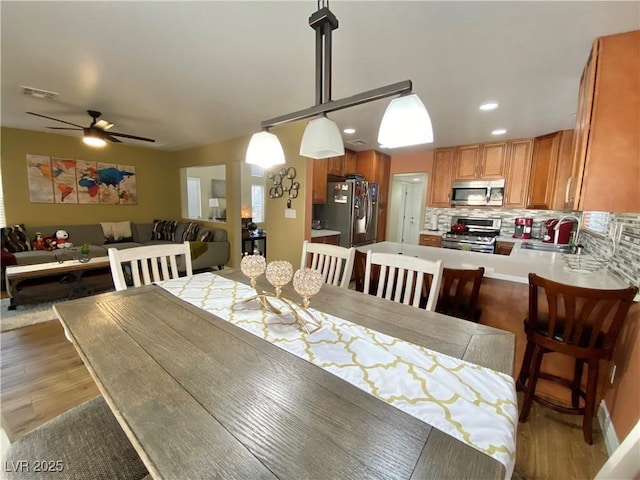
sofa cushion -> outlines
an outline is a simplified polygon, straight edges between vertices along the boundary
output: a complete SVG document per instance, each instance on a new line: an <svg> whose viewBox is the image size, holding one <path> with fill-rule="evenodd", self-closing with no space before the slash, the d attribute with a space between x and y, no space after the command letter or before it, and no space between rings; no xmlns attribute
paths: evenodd
<svg viewBox="0 0 640 480"><path fill-rule="evenodd" d="M197 236L200 226L198 223L193 222L189 222L186 226L182 235L182 241L197 241Z"/></svg>
<svg viewBox="0 0 640 480"><path fill-rule="evenodd" d="M114 248L118 250L126 249L129 248L133 248L142 246L142 244L135 242L120 242L116 243L113 243L107 244L103 247L105 248L105 252L108 252L108 248Z"/></svg>
<svg viewBox="0 0 640 480"><path fill-rule="evenodd" d="M101 222L102 227L105 239L105 244L129 242L133 241L131 225L129 221L124 221L122 222Z"/></svg>
<svg viewBox="0 0 640 480"><path fill-rule="evenodd" d="M27 235L24 225L16 225L0 229L0 232L2 247L6 249L9 253L13 253L27 251L31 251L32 249L31 242Z"/></svg>
<svg viewBox="0 0 640 480"><path fill-rule="evenodd" d="M34 250L32 251L20 252L16 255L15 255L18 265L30 265L42 263L57 262L56 254L61 252L62 250L47 251L45 250Z"/></svg>
<svg viewBox="0 0 640 480"><path fill-rule="evenodd" d="M160 240L175 241L175 232L177 225L178 221L168 220L155 220L154 218L154 222L151 239L149 240Z"/></svg>
<svg viewBox="0 0 640 480"><path fill-rule="evenodd" d="M79 246L83 243L89 243L92 245L104 245L104 235L100 223L95 224L79 225L64 225L42 226L34 226L36 227L27 226L26 231L27 229L28 238L34 239L37 232L41 232L44 235L50 235L55 236L55 232L60 229L66 230L69 235L69 241L75 246Z"/></svg>

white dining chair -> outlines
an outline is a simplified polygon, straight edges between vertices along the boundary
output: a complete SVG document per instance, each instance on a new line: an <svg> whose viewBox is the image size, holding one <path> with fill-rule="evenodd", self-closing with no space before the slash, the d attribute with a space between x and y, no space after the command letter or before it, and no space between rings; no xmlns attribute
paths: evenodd
<svg viewBox="0 0 640 480"><path fill-rule="evenodd" d="M376 296L420 308L424 282L424 274L432 274L432 279L426 304L426 310L435 311L443 275L443 260L433 261L399 254L381 253L373 253L370 249L367 253L364 286L364 292L369 292L372 275L372 266L379 265L379 271Z"/></svg>
<svg viewBox="0 0 640 480"><path fill-rule="evenodd" d="M184 270L187 276L193 275L191 256L189 242L185 242L181 244L161 244L122 249L109 248L108 252L114 285L117 291L126 290L127 286L125 271L125 266L130 265L130 275L134 286L137 287L159 281L179 278L178 265L178 257L182 256Z"/></svg>
<svg viewBox="0 0 640 480"><path fill-rule="evenodd" d="M303 244L301 263L300 268L308 267L321 272L325 283L337 286L348 289L351 278L354 264L355 252L355 248L347 248L329 244L313 243L305 240Z"/></svg>

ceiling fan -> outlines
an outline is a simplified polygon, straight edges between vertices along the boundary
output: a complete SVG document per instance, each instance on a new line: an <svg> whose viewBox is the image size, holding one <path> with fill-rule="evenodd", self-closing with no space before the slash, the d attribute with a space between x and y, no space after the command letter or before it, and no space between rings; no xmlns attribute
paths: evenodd
<svg viewBox="0 0 640 480"><path fill-rule="evenodd" d="M78 128L58 127L45 127L49 129L66 130L78 130L83 131L83 142L91 146L104 146L107 140L118 143L123 143L117 137L127 138L149 142L155 142L155 140L148 138L122 133L107 131L114 125L104 120L97 120L101 116L101 112L90 110L86 111L92 119L91 125L86 127L62 120L32 112L25 112L28 114L44 118L71 125Z"/></svg>

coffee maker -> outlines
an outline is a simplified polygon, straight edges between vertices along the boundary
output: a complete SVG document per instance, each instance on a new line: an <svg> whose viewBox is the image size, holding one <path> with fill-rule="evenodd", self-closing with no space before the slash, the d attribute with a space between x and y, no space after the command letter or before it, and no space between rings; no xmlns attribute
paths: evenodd
<svg viewBox="0 0 640 480"><path fill-rule="evenodd" d="M531 234L533 222L533 218L527 217L522 218L515 218L515 229L514 233L513 238L526 239L531 239Z"/></svg>
<svg viewBox="0 0 640 480"><path fill-rule="evenodd" d="M569 221L564 221L558 225L559 219L548 219L543 224L543 236L542 241L547 243L564 244L568 244L571 238L571 233L573 229L573 222Z"/></svg>

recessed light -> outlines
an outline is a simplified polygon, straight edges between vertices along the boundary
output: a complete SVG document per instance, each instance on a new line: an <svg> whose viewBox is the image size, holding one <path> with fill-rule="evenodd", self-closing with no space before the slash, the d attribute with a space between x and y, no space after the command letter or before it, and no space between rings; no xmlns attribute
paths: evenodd
<svg viewBox="0 0 640 480"><path fill-rule="evenodd" d="M499 107L497 102L490 101L482 104L479 108L480 110L485 111L493 110Z"/></svg>
<svg viewBox="0 0 640 480"><path fill-rule="evenodd" d="M506 133L508 131L505 129L496 129L492 131L493 136L494 135L502 135Z"/></svg>
<svg viewBox="0 0 640 480"><path fill-rule="evenodd" d="M353 128L346 128L342 131L346 134L352 134L356 133L356 130Z"/></svg>

